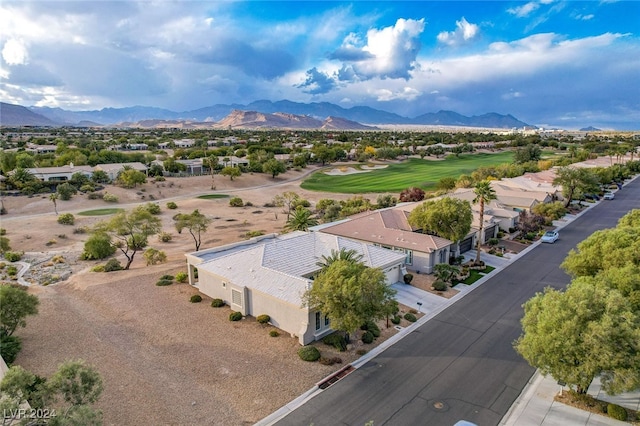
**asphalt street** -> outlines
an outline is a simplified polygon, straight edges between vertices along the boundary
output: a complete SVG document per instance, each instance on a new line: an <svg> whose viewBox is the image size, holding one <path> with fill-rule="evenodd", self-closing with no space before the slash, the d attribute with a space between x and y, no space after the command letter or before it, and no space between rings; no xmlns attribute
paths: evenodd
<svg viewBox="0 0 640 426"><path fill-rule="evenodd" d="M569 251L596 230L614 227L620 217L633 208L640 208L640 180L636 180L617 193L614 200L604 201L581 216L560 231L560 239L554 244L541 245L527 253L480 286L370 361L299 407L279 421L277 425L345 425L362 426L371 421L375 425L452 425L463 419L482 426L497 425L520 394L535 371L513 350L513 343L521 333L520 320L523 314L523 303L545 287L564 288L571 279L558 267Z"/></svg>

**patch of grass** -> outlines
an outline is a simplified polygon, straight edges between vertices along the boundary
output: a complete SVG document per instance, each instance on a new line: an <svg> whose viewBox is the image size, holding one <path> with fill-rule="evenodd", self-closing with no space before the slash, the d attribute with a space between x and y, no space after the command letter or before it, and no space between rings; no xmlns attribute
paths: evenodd
<svg viewBox="0 0 640 426"><path fill-rule="evenodd" d="M470 272L469 276L464 280L460 282L464 284L470 285L474 283L484 276L484 275L480 273L476 270L470 270Z"/></svg>
<svg viewBox="0 0 640 426"><path fill-rule="evenodd" d="M494 267L487 265L482 273L487 274L495 270L495 267Z"/></svg>
<svg viewBox="0 0 640 426"><path fill-rule="evenodd" d="M229 198L230 196L226 194L204 194L206 195L201 195L196 198L200 199L214 199Z"/></svg>
<svg viewBox="0 0 640 426"><path fill-rule="evenodd" d="M78 215L83 216L98 216L115 214L120 212L124 210L125 209L117 208L104 208L102 209L98 209L83 211L84 212L79 212Z"/></svg>
<svg viewBox="0 0 640 426"><path fill-rule="evenodd" d="M371 172L345 175L328 175L320 171L314 173L302 182L301 188L308 190L338 193L366 193L399 192L407 188L416 186L426 191L434 191L439 180L445 177L457 178L462 174L470 174L480 167L497 165L512 162L513 152L505 152L490 154L482 153L461 155L460 157L451 156L442 161L434 161L412 158L404 162L396 164L389 164L387 168L372 170Z"/></svg>

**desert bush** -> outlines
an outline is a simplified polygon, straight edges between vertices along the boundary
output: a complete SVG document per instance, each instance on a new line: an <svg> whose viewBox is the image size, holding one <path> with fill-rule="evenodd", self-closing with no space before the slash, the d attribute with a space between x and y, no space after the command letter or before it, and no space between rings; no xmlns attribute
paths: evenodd
<svg viewBox="0 0 640 426"><path fill-rule="evenodd" d="M111 237L107 234L98 232L91 235L85 243L83 252L81 253L80 260L95 260L107 258L115 253L116 249L111 243Z"/></svg>
<svg viewBox="0 0 640 426"><path fill-rule="evenodd" d="M216 308L225 306L225 302L221 299L217 298L212 300L211 305L212 307Z"/></svg>
<svg viewBox="0 0 640 426"><path fill-rule="evenodd" d="M102 199L107 202L118 202L118 198L116 195L106 192L103 195Z"/></svg>
<svg viewBox="0 0 640 426"><path fill-rule="evenodd" d="M174 276L172 275L166 274L160 277L161 280L169 280L173 281L174 280Z"/></svg>
<svg viewBox="0 0 640 426"><path fill-rule="evenodd" d="M187 282L188 278L188 274L186 272L180 271L182 272L178 272L175 277L175 280L180 283L184 283Z"/></svg>
<svg viewBox="0 0 640 426"><path fill-rule="evenodd" d="M254 206L253 205L253 203L249 201L248 201L243 204L248 207Z"/></svg>
<svg viewBox="0 0 640 426"><path fill-rule="evenodd" d="M17 267L13 265L8 265L10 266L6 267L6 272L9 276L13 276L17 275L18 269L17 271Z"/></svg>
<svg viewBox="0 0 640 426"><path fill-rule="evenodd" d="M368 344L372 343L374 340L375 339L373 333L372 333L369 331L365 331L362 335L361 339L363 343Z"/></svg>
<svg viewBox="0 0 640 426"><path fill-rule="evenodd" d="M4 269L7 266L5 262L0 262L0 270Z"/></svg>
<svg viewBox="0 0 640 426"><path fill-rule="evenodd" d="M401 318L397 315L396 315L391 318L391 322L396 325L400 324L401 320Z"/></svg>
<svg viewBox="0 0 640 426"><path fill-rule="evenodd" d="M155 203L153 203L149 202L151 203L146 203L144 207L145 209L146 210L153 215L157 215L161 213L161 209L159 205Z"/></svg>
<svg viewBox="0 0 640 426"><path fill-rule="evenodd" d="M625 408L616 404L610 403L607 406L607 412L608 416L617 420L623 421L627 421L628 414Z"/></svg>
<svg viewBox="0 0 640 426"><path fill-rule="evenodd" d="M332 346L336 349L341 352L345 351L347 347L347 343L345 338L342 334L338 333L334 333L322 338L322 342L327 345Z"/></svg>
<svg viewBox="0 0 640 426"><path fill-rule="evenodd" d="M298 354L301 359L308 362L314 362L318 360L321 356L319 350L314 346L303 346L298 350Z"/></svg>
<svg viewBox="0 0 640 426"><path fill-rule="evenodd" d="M263 324L267 324L270 320L270 316L265 314L261 314L263 315L259 315L256 319L258 323Z"/></svg>
<svg viewBox="0 0 640 426"><path fill-rule="evenodd" d="M320 357L319 359L319 363L323 365L330 365L328 366L338 363L342 363L342 359L338 357Z"/></svg>
<svg viewBox="0 0 640 426"><path fill-rule="evenodd" d="M168 202L166 205L167 208L170 209L177 209L178 207L176 203L174 202Z"/></svg>
<svg viewBox="0 0 640 426"><path fill-rule="evenodd" d="M163 251L152 248L149 248L144 251L143 256L145 258L147 266L166 262L167 256L165 252Z"/></svg>
<svg viewBox="0 0 640 426"><path fill-rule="evenodd" d="M229 201L229 205L232 207L242 207L244 204L243 200L239 197L232 197Z"/></svg>
<svg viewBox="0 0 640 426"><path fill-rule="evenodd" d="M73 225L75 222L75 217L70 213L65 213L58 216L57 221L59 224L68 225Z"/></svg>
<svg viewBox="0 0 640 426"><path fill-rule="evenodd" d="M123 268L121 264L117 259L113 258L109 259L105 265L105 272L109 272L122 270Z"/></svg>
<svg viewBox="0 0 640 426"><path fill-rule="evenodd" d="M499 244L499 239L497 238L490 238L487 243L490 246L495 246Z"/></svg>
<svg viewBox="0 0 640 426"><path fill-rule="evenodd" d="M202 301L202 297L198 294L197 294L190 296L190 302L193 303L198 303Z"/></svg>
<svg viewBox="0 0 640 426"><path fill-rule="evenodd" d="M159 241L164 242L170 242L172 239L172 235L169 233L165 232L161 232L158 236Z"/></svg>
<svg viewBox="0 0 640 426"><path fill-rule="evenodd" d="M264 235L264 232L262 231L257 230L255 231L247 231L244 235L245 238L248 239Z"/></svg>
<svg viewBox="0 0 640 426"><path fill-rule="evenodd" d="M105 272L105 266L103 265L95 265L95 266L91 268L91 272Z"/></svg>
<svg viewBox="0 0 640 426"><path fill-rule="evenodd" d="M243 316L241 312L233 311L229 316L229 320L232 321L239 321L241 320Z"/></svg>
<svg viewBox="0 0 640 426"><path fill-rule="evenodd" d="M161 279L156 282L156 286L167 286L173 284L173 280L165 279Z"/></svg>
<svg viewBox="0 0 640 426"><path fill-rule="evenodd" d="M269 333L270 336L273 337L278 337L280 333L276 330L270 330Z"/></svg>
<svg viewBox="0 0 640 426"><path fill-rule="evenodd" d="M6 251L4 254L5 259L10 262L15 262L21 260L22 257L24 253L20 252Z"/></svg>
<svg viewBox="0 0 640 426"><path fill-rule="evenodd" d="M410 313L406 313L404 316L404 319L410 322L416 322L417 320L416 316L414 314Z"/></svg>
<svg viewBox="0 0 640 426"><path fill-rule="evenodd" d="M79 228L74 228L73 233L76 234L86 234L88 231L87 227L77 227Z"/></svg>
<svg viewBox="0 0 640 426"><path fill-rule="evenodd" d="M3 333L0 336L0 355L8 365L12 364L17 356L21 349L21 339L17 336L10 336Z"/></svg>
<svg viewBox="0 0 640 426"><path fill-rule="evenodd" d="M438 280L433 283L433 289L437 291L446 291L448 286L446 282Z"/></svg>
<svg viewBox="0 0 640 426"><path fill-rule="evenodd" d="M371 332L375 338L379 337L380 335L380 330L378 326L375 322L371 321L367 321L367 322L359 328L362 330L366 330Z"/></svg>
<svg viewBox="0 0 640 426"><path fill-rule="evenodd" d="M104 194L102 193L96 192L92 192L87 195L87 198L90 200L100 199L103 199Z"/></svg>
<svg viewBox="0 0 640 426"><path fill-rule="evenodd" d="M157 176L154 178L155 182L162 182L166 181L166 178L163 176Z"/></svg>
<svg viewBox="0 0 640 426"><path fill-rule="evenodd" d="M358 349L357 351L356 349L356 354L360 356L366 355L367 351L366 349Z"/></svg>
<svg viewBox="0 0 640 426"><path fill-rule="evenodd" d="M77 192L77 190L74 186L69 183L63 183L59 185L58 185L56 189L56 193L57 193L59 198L66 201L71 199Z"/></svg>
<svg viewBox="0 0 640 426"><path fill-rule="evenodd" d="M413 274L407 273L408 274L404 274L403 279L404 283L406 284L410 284L412 282L413 278Z"/></svg>
<svg viewBox="0 0 640 426"><path fill-rule="evenodd" d="M5 228L0 228L0 236L2 236L6 235L7 232Z"/></svg>

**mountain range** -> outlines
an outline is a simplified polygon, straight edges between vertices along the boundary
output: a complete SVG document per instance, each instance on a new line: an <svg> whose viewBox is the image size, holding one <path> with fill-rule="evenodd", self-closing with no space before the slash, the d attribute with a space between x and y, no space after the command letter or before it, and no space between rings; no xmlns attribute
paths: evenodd
<svg viewBox="0 0 640 426"><path fill-rule="evenodd" d="M452 111L441 111L434 113L427 113L411 118L369 107L359 106L346 109L334 104L325 102L315 103L301 103L284 100L275 102L264 100L259 100L246 105L236 104L218 104L190 111L176 112L160 108L139 106L122 108L104 108L100 110L70 111L59 108L41 107L29 107L0 103L0 125L5 126L117 126L146 127L150 126L149 119L164 127L229 127L229 122L233 122L232 127L257 127L320 128L327 126L334 129L351 130L364 129L377 125L428 125L494 128L521 128L529 125L512 116L492 113L468 117ZM244 112L243 118L246 122L239 120L239 112ZM325 123L330 118L333 125ZM255 114L264 114L260 118ZM144 121L147 125L138 125Z"/></svg>

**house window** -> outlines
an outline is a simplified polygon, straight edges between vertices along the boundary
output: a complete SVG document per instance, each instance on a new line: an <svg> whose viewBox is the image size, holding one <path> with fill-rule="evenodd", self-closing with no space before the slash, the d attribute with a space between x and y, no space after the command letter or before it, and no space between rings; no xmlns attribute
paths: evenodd
<svg viewBox="0 0 640 426"><path fill-rule="evenodd" d="M446 263L446 250L442 250L441 252L440 250L440 263Z"/></svg>
<svg viewBox="0 0 640 426"><path fill-rule="evenodd" d="M242 294L240 291L233 289L231 290L232 296L232 303L238 306L242 307Z"/></svg>
<svg viewBox="0 0 640 426"><path fill-rule="evenodd" d="M222 282L222 287L225 288L226 288L226 284L228 284L226 282Z"/></svg>
<svg viewBox="0 0 640 426"><path fill-rule="evenodd" d="M324 323L325 327L329 326L330 322L329 318L326 314L324 317Z"/></svg>
<svg viewBox="0 0 640 426"><path fill-rule="evenodd" d="M404 249L405 255L406 253L405 264L410 265L412 265L413 261L413 251L411 250L405 250Z"/></svg>
<svg viewBox="0 0 640 426"><path fill-rule="evenodd" d="M316 331L320 330L321 326L321 314L320 312L316 312L315 315L315 329Z"/></svg>

